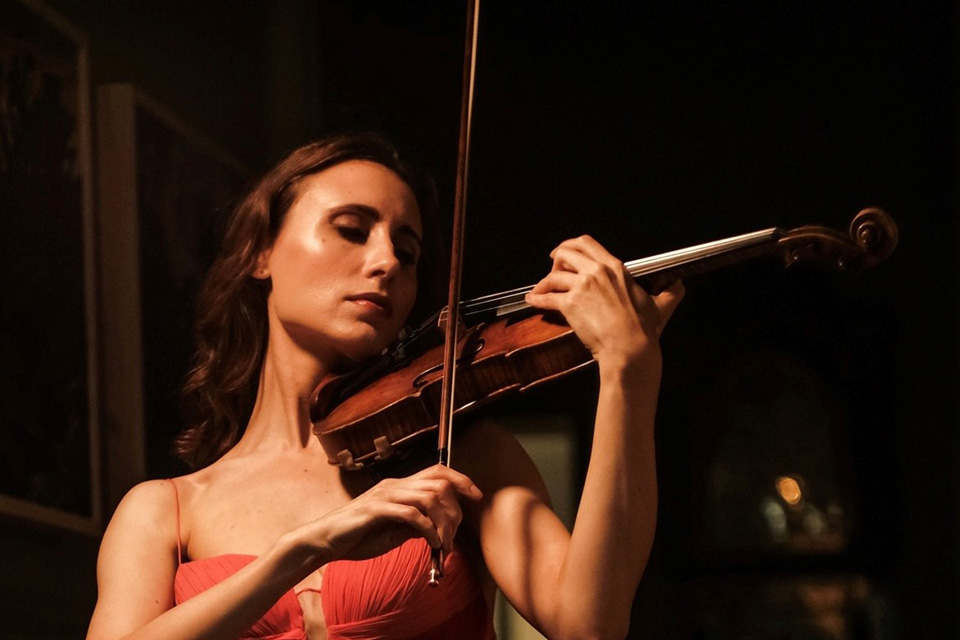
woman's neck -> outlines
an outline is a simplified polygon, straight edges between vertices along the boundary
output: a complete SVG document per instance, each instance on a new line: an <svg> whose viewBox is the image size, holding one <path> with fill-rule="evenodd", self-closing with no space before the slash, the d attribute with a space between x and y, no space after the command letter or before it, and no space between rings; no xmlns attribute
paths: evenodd
<svg viewBox="0 0 960 640"><path fill-rule="evenodd" d="M312 394L316 387L333 369L332 364L303 348L283 332L271 331L261 369L256 401L249 422L242 438L235 448L241 452L251 452L255 450L273 450L277 451L318 447L318 441L312 435L309 411Z"/></svg>

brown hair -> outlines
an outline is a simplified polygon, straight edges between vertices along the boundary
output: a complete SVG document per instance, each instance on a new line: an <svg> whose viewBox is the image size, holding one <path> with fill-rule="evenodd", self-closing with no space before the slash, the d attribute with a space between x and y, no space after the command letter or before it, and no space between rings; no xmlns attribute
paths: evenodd
<svg viewBox="0 0 960 640"><path fill-rule="evenodd" d="M196 352L194 365L186 379L183 391L188 427L176 438L175 452L194 469L213 463L239 440L252 411L268 337L266 303L270 282L253 278L259 255L274 243L286 214L298 196L298 185L303 178L349 160L369 160L389 168L411 187L417 200L425 237L418 268L419 294L410 318L420 318L437 309L442 298L437 277L442 262L437 221L436 192L432 181L403 163L392 144L376 134L352 134L325 138L297 149L266 174L243 199L228 222L221 250L210 270L198 297L195 332Z"/></svg>

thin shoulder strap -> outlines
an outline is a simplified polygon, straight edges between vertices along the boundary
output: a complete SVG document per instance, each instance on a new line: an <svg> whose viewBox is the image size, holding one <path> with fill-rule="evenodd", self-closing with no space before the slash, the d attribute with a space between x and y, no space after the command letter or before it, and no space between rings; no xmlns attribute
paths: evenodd
<svg viewBox="0 0 960 640"><path fill-rule="evenodd" d="M177 551L177 563L178 569L182 561L181 526L180 506L179 495L177 484L175 480L171 479L170 482L173 487L176 509L176 529Z"/></svg>

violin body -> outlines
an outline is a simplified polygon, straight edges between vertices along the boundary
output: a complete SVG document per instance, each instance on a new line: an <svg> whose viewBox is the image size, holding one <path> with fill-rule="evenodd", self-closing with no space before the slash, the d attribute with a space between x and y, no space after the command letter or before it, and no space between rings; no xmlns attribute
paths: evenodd
<svg viewBox="0 0 960 640"><path fill-rule="evenodd" d="M440 395L443 372L442 344L397 365L386 375L375 380L358 393L335 403L338 378L325 382L315 392L314 409L321 442L330 462L346 469L354 469L389 458L411 442L436 430L440 412ZM520 317L513 315L466 329L457 346L458 373L454 393L454 416L486 404L508 393L519 392L593 364L592 355L557 314L531 313Z"/></svg>
<svg viewBox="0 0 960 640"><path fill-rule="evenodd" d="M440 421L441 391L444 373L444 349L437 326L445 321L441 311L416 332L417 338L394 348L368 368L323 382L315 391L311 411L315 431L331 463L352 471L393 457L422 436L435 432ZM453 401L454 416L515 392L520 392L593 364L592 356L559 314L540 312L522 301L527 288L486 297L460 305L465 328L458 332L455 361L457 372ZM897 227L889 216L880 209L865 209L855 216L846 235L822 226L809 225L788 231L772 228L626 263L625 270L650 293L656 294L674 281L757 258L779 256L786 266L808 261L852 273L879 263L893 251L898 239Z"/></svg>

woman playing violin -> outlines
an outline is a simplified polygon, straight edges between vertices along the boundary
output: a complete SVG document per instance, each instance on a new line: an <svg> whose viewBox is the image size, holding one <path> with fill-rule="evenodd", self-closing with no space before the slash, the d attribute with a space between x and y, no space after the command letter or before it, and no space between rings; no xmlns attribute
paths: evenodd
<svg viewBox="0 0 960 640"><path fill-rule="evenodd" d="M302 147L267 174L238 207L200 298L197 363L185 387L197 416L178 442L179 453L198 470L181 478L148 481L133 488L119 505L105 534L98 563L99 598L88 632L89 640L221 638L491 638L493 594L498 587L524 617L549 638L621 638L627 633L630 608L653 541L657 503L653 431L661 367L659 335L683 293L680 284L651 297L627 278L621 263L589 236L563 242L552 252L553 267L526 298L531 305L561 313L598 362L601 380L591 457L574 531L568 532L552 511L539 473L513 437L488 418L457 430L457 470L435 465L403 478L379 480L364 471L348 473L330 465L311 429L309 402L318 382L374 357L393 341L415 305L425 303L432 248L434 198L388 143L375 136L334 137ZM441 587L426 587L431 547L446 550Z"/></svg>

